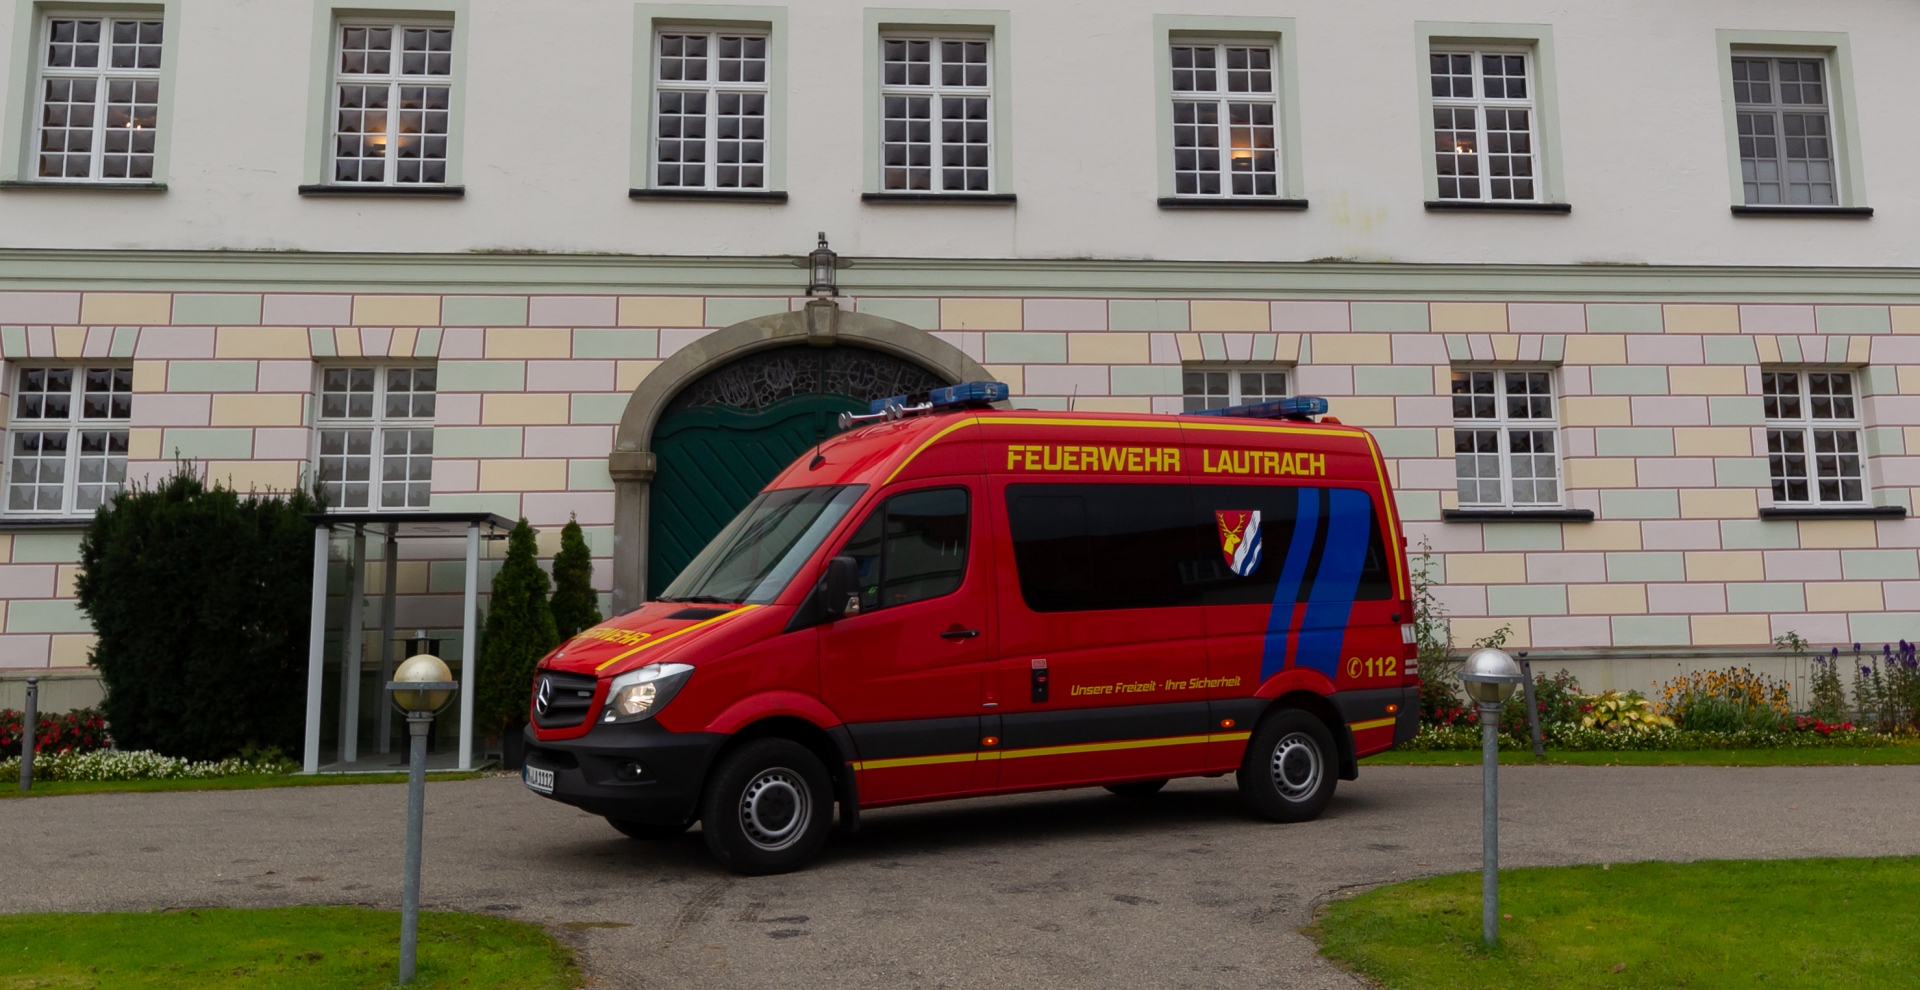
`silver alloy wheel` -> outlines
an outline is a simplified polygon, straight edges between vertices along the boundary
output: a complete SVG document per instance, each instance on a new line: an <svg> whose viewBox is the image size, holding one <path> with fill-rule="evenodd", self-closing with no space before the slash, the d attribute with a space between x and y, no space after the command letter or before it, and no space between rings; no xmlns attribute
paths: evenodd
<svg viewBox="0 0 1920 990"><path fill-rule="evenodd" d="M1271 758L1271 775L1276 788L1283 799L1294 802L1306 801L1319 787L1323 770L1321 753L1314 739L1305 733L1295 732L1283 736L1276 745Z"/></svg>
<svg viewBox="0 0 1920 990"><path fill-rule="evenodd" d="M794 844L802 836L811 817L810 792L803 778L791 769L781 767L763 770L744 788L739 809L741 824L745 835L756 847L769 852L782 850Z"/></svg>

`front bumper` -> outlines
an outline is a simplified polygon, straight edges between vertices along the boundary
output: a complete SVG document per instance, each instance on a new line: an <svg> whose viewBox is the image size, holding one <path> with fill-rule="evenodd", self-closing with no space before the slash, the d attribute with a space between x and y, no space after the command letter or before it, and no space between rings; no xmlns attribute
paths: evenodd
<svg viewBox="0 0 1920 990"><path fill-rule="evenodd" d="M674 733L650 719L635 723L595 725L584 737L555 741L539 741L531 725L525 729L527 765L554 773L553 793L534 792L605 817L659 825L685 824L695 816L706 773L726 736L716 733Z"/></svg>

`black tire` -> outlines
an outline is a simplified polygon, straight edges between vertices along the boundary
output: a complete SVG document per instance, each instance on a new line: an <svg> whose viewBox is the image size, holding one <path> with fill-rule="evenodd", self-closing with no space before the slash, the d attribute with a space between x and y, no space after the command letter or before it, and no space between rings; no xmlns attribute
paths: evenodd
<svg viewBox="0 0 1920 990"><path fill-rule="evenodd" d="M1282 709L1265 718L1251 737L1238 777L1241 801L1255 816L1278 822L1304 822L1318 817L1332 800L1338 780L1338 755L1331 732L1320 718L1298 709Z"/></svg>
<svg viewBox="0 0 1920 990"><path fill-rule="evenodd" d="M607 820L612 827L631 839L651 841L672 841L686 832L691 822L683 822L679 824L666 825L607 817Z"/></svg>
<svg viewBox="0 0 1920 990"><path fill-rule="evenodd" d="M1121 784L1107 785L1105 789L1117 796L1128 799L1146 799L1155 795L1167 785L1167 779L1140 781Z"/></svg>
<svg viewBox="0 0 1920 990"><path fill-rule="evenodd" d="M724 866L743 875L765 875L792 871L803 865L824 843L833 822L834 796L829 775L818 757L806 747L785 738L766 738L749 741L725 757L711 775L703 802L703 829L709 849Z"/></svg>

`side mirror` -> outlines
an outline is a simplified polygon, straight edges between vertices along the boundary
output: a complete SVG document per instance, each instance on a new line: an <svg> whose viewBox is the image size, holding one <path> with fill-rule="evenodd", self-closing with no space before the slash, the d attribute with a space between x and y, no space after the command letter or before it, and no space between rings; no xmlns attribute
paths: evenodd
<svg viewBox="0 0 1920 990"><path fill-rule="evenodd" d="M837 556L829 560L825 571L820 580L819 593L826 621L833 621L860 613L858 562L851 556Z"/></svg>

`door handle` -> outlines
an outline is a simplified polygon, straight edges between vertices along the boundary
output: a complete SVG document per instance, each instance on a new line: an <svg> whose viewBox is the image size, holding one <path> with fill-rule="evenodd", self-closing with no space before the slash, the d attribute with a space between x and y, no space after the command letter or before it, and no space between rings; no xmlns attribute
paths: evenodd
<svg viewBox="0 0 1920 990"><path fill-rule="evenodd" d="M942 639L968 639L980 636L980 631L976 629L950 629L939 634Z"/></svg>

